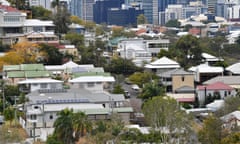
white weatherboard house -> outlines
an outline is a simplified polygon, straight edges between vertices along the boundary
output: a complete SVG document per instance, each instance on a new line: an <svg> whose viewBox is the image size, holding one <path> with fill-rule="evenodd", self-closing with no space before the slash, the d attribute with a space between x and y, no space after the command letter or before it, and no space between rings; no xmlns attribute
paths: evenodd
<svg viewBox="0 0 240 144"><path fill-rule="evenodd" d="M157 74L160 74L167 71L175 69L180 68L180 66L177 62L170 59L164 56L164 57L161 58L155 61L150 63L151 64L147 64L143 67L147 70L153 72Z"/></svg>
<svg viewBox="0 0 240 144"><path fill-rule="evenodd" d="M223 67L209 66L208 64L204 63L205 64L200 64L200 65L189 68L188 70L194 72L195 76L195 81L201 83L208 80L212 78L220 75L222 76L224 71Z"/></svg>
<svg viewBox="0 0 240 144"><path fill-rule="evenodd" d="M38 90L26 95L29 100L24 106L24 110L26 118L19 118L22 125L26 130L28 134L32 137L36 136L42 140L46 140L47 136L53 132L53 126L54 122L57 118L57 113L62 110L67 108L69 109L73 109L74 112L80 111L85 112L90 120L102 120L109 119L111 114L114 112L118 113L122 118L124 122L128 123L130 119L130 115L133 111L133 109L125 104L125 97L121 94L112 94L102 91L101 93L100 91L96 92L77 88L79 89L52 89Z"/></svg>
<svg viewBox="0 0 240 144"><path fill-rule="evenodd" d="M21 81L18 82L19 88L20 86L20 91L27 92L31 92L42 89L62 89L63 87L63 81L61 81L49 78L39 78L37 79L28 79Z"/></svg>
<svg viewBox="0 0 240 144"><path fill-rule="evenodd" d="M229 75L240 75L240 62L233 64L227 67L226 70L227 71Z"/></svg>

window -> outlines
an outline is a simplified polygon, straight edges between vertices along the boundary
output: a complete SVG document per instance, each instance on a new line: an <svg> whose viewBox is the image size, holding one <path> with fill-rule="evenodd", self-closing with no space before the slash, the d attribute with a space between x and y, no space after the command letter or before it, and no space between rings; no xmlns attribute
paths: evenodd
<svg viewBox="0 0 240 144"><path fill-rule="evenodd" d="M56 89L57 87L57 85L55 84L51 84L51 89Z"/></svg>
<svg viewBox="0 0 240 144"><path fill-rule="evenodd" d="M94 83L93 82L89 82L87 83L88 87L94 87Z"/></svg>
<svg viewBox="0 0 240 144"><path fill-rule="evenodd" d="M49 119L53 119L53 115L51 115L50 114Z"/></svg>
<svg viewBox="0 0 240 144"><path fill-rule="evenodd" d="M183 76L181 78L183 82L185 79L185 77Z"/></svg>
<svg viewBox="0 0 240 144"><path fill-rule="evenodd" d="M40 83L40 88L45 89L47 88L47 84L46 83L42 83L41 85Z"/></svg>
<svg viewBox="0 0 240 144"><path fill-rule="evenodd" d="M34 109L38 109L39 107L38 106L34 106Z"/></svg>
<svg viewBox="0 0 240 144"><path fill-rule="evenodd" d="M37 116L35 115L30 115L30 119L32 120L36 120L37 118Z"/></svg>

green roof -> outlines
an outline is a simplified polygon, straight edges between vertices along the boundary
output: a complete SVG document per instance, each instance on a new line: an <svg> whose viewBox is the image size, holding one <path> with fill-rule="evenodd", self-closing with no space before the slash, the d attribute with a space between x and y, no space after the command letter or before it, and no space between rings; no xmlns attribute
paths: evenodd
<svg viewBox="0 0 240 144"><path fill-rule="evenodd" d="M88 115L99 114L108 114L113 111L113 112L124 113L129 113L133 112L133 108L131 107L122 107L118 108L114 108L112 109L108 108L96 109L92 109L78 110L74 110L74 112L79 112L79 111L83 112Z"/></svg>
<svg viewBox="0 0 240 144"><path fill-rule="evenodd" d="M26 71L38 71L36 70L40 71L44 71L45 69L44 65L42 64L21 64L20 67L21 65L21 70Z"/></svg>
<svg viewBox="0 0 240 144"><path fill-rule="evenodd" d="M25 71L25 77L28 78L41 77L50 77L50 73L47 71Z"/></svg>
<svg viewBox="0 0 240 144"><path fill-rule="evenodd" d="M84 76L111 76L111 74L110 73L102 72L85 72L83 73L75 73L73 74L73 78Z"/></svg>
<svg viewBox="0 0 240 144"><path fill-rule="evenodd" d="M25 75L23 71L15 71L11 72L8 72L7 74L8 78L21 78L25 77Z"/></svg>
<svg viewBox="0 0 240 144"><path fill-rule="evenodd" d="M16 71L20 70L20 65L4 65L3 67L3 71Z"/></svg>
<svg viewBox="0 0 240 144"><path fill-rule="evenodd" d="M113 39L112 38L109 42L109 45L113 46L111 45L116 45L120 42L119 41L126 39L126 37L117 37Z"/></svg>

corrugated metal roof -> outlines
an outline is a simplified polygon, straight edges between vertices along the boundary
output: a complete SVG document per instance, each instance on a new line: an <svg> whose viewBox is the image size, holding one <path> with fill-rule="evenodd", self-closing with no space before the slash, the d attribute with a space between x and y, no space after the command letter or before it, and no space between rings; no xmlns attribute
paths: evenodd
<svg viewBox="0 0 240 144"><path fill-rule="evenodd" d="M225 84L222 82L218 82L208 85L204 86L206 85L201 85L197 86L197 90L206 90L204 89L209 90L231 90L235 89L229 86L230 85Z"/></svg>
<svg viewBox="0 0 240 144"><path fill-rule="evenodd" d="M216 77L215 77L211 79L204 82L202 83L205 85L214 84L212 83L218 82L222 82L229 85L240 85L240 76L218 76Z"/></svg>

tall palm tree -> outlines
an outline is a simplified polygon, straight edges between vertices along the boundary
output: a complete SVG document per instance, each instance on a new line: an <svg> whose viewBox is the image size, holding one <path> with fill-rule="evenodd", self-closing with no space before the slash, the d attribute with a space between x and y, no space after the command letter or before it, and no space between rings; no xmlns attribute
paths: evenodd
<svg viewBox="0 0 240 144"><path fill-rule="evenodd" d="M72 118L73 122L73 127L75 135L75 140L77 140L81 137L85 135L85 134L91 130L91 126L92 126L90 121L87 119L87 115L85 113L81 112L76 112L78 113L74 113Z"/></svg>
<svg viewBox="0 0 240 144"><path fill-rule="evenodd" d="M55 126L54 133L56 135L57 139L62 141L65 144L72 144L74 142L73 133L74 132L73 125L72 116L73 118L73 110L65 109L61 111L57 114L58 116L58 117L54 123L54 128Z"/></svg>

